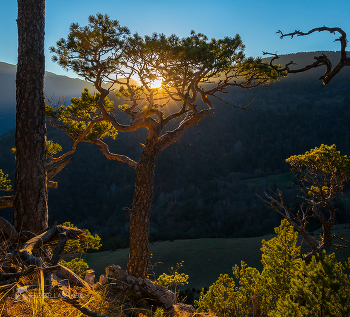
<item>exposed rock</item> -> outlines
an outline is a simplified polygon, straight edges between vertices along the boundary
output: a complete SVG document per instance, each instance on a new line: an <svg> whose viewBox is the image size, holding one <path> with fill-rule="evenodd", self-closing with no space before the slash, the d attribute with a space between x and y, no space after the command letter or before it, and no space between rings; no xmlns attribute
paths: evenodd
<svg viewBox="0 0 350 317"><path fill-rule="evenodd" d="M90 284L90 285L94 285L95 283L94 278L95 280L95 271L91 269L89 270L86 271L86 272L84 281Z"/></svg>
<svg viewBox="0 0 350 317"><path fill-rule="evenodd" d="M106 271L106 277L108 278L121 280L126 282L126 279L128 276L121 268L119 265L114 265L114 264L110 266L109 266L105 269Z"/></svg>
<svg viewBox="0 0 350 317"><path fill-rule="evenodd" d="M101 285L104 285L108 283L108 278L104 275L100 275L99 282Z"/></svg>

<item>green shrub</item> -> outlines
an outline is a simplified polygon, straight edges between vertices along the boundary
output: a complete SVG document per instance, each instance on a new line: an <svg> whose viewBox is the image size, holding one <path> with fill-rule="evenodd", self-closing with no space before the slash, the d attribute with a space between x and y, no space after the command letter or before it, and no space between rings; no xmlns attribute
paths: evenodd
<svg viewBox="0 0 350 317"><path fill-rule="evenodd" d="M61 260L59 263L63 266L67 267L81 277L84 275L89 267L87 263L82 259L75 258L70 261Z"/></svg>
<svg viewBox="0 0 350 317"><path fill-rule="evenodd" d="M179 263L178 262L175 268L173 267L172 266L169 270L169 274L164 273L159 276L155 282L157 284L162 285L168 288L169 287L174 287L174 292L176 293L177 286L179 285L183 285L188 284L188 280L189 276L184 273L178 273L178 271L183 265L183 261Z"/></svg>
<svg viewBox="0 0 350 317"><path fill-rule="evenodd" d="M68 240L65 246L64 251L65 255L74 254L79 254L79 258L75 258L70 261L66 261L63 259L58 263L70 269L74 272L80 276L83 276L89 267L87 263L80 256L89 249L93 249L98 250L102 246L100 243L101 239L96 233L94 237L86 228L84 234L86 238L83 240ZM69 222L64 222L63 226L74 228L78 228Z"/></svg>
<svg viewBox="0 0 350 317"><path fill-rule="evenodd" d="M301 258L300 247L297 247L297 233L286 220L282 220L281 225L274 230L278 236L268 241L262 240L262 259L263 269L261 273L256 269L249 267L242 261L240 269L237 265L232 269L239 286L236 286L234 278L221 274L219 278L209 289L207 293L202 289L199 300L194 302L199 312L207 312L220 317L233 316L246 316L252 312L252 296L256 294L260 295L260 307L262 312L272 317L294 317L331 316L346 317L350 316L350 280L348 275L344 273L344 267L340 262L336 261L334 253L328 255L324 252L313 258L308 266Z"/></svg>
<svg viewBox="0 0 350 317"><path fill-rule="evenodd" d="M334 253L328 255L324 252L312 258L311 264L307 265L302 261L301 268L290 281L290 292L278 300L275 310L271 312L270 316L282 317L287 316L301 316L309 317L313 316L342 317L346 317L350 316L350 283L349 276L344 273L344 267L340 262L336 261Z"/></svg>

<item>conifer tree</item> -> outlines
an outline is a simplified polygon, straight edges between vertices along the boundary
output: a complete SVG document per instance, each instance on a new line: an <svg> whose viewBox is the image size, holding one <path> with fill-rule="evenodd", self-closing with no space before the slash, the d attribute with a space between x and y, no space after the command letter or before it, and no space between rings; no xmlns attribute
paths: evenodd
<svg viewBox="0 0 350 317"><path fill-rule="evenodd" d="M145 277L147 272L149 251L149 226L154 184L154 170L157 157L167 147L182 137L189 128L205 117L215 112L213 98L228 104L220 95L230 87L238 87L249 89L280 79L281 74L257 58L246 58L243 53L244 46L239 36L208 40L204 34L192 32L190 36L182 39L174 35L167 37L163 34L141 37L137 34L130 36L127 28L120 27L118 21L111 21L107 15L98 14L89 18L89 26L83 27L72 23L67 40L62 39L50 50L55 53L54 60L67 69L71 69L86 80L93 83L97 91L93 96L86 89L80 98L73 98L70 106L47 107L47 113L53 125L65 131L74 142L72 150L51 162L57 161L74 152L79 142L88 142L98 145L107 158L125 163L135 169L136 175L134 199L130 210L130 251L127 271L130 276ZM118 132L132 132L143 128L147 129L147 137L142 145L142 152L137 162L124 155L111 153L107 144L102 139L107 137L115 138ZM118 85L117 97L124 100L124 104L114 107L107 95ZM140 85L133 83L135 78L139 81ZM121 119L126 116L130 117L128 121ZM119 111L123 116L114 115Z"/></svg>

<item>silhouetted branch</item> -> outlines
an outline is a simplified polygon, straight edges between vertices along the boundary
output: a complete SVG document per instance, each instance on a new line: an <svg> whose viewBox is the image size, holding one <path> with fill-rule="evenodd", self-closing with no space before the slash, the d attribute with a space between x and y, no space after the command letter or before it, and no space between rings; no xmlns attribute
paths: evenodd
<svg viewBox="0 0 350 317"><path fill-rule="evenodd" d="M323 84L326 85L330 82L335 75L338 74L341 69L346 66L350 66L350 59L347 55L346 48L347 45L346 32L339 27L331 28L324 26L322 27L315 28L307 32L302 32L298 30L290 33L284 34L280 30L276 32L281 34L280 36L281 39L288 36L292 38L295 36L306 36L311 34L317 32L327 31L333 34L337 33L341 34L339 38L335 40L341 42L340 60L336 66L332 68L332 64L328 57L324 53L320 56L314 56L315 62L302 68L298 69L290 69L289 65L297 65L292 61L286 64L284 68L278 70L275 65L271 64L280 57L276 54L272 53L263 52L264 55L273 55L270 65L273 69L279 72L287 71L289 73L297 73L306 71L310 69L325 65L326 69L325 73L318 79L322 80Z"/></svg>

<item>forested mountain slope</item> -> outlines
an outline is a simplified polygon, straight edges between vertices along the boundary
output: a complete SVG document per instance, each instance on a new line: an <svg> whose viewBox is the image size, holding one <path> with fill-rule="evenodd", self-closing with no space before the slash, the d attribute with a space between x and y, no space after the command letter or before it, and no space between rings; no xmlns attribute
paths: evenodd
<svg viewBox="0 0 350 317"><path fill-rule="evenodd" d="M163 152L157 161L155 182L154 211L151 220L151 239L157 240L177 238L255 236L273 232L273 228L279 224L277 213L263 206L263 202L256 196L269 188L283 187L286 199L296 206L298 202L294 200L295 190L282 176L272 179L265 176L289 172L285 159L294 154L300 154L322 144L335 144L342 154L350 155L350 71L344 68L331 83L324 87L318 79L323 70L294 75L267 87L260 87L249 91L236 89L223 97L238 106L244 106L255 100L246 110L236 109L218 102L216 113L205 118L182 138ZM127 245L129 213L122 207L130 207L133 194L134 170L121 163L107 160L95 145L82 143L74 155L74 159L55 179L59 184L58 189L49 189L49 201L50 221L70 221L82 228L87 228L105 237L113 236L104 242L104 246L108 249ZM143 131L130 134L119 134L116 141L109 141L111 150L138 159ZM14 156L8 150L14 146L14 133L10 132L0 137L0 167L14 179ZM48 138L53 139L69 149L71 143L64 134L49 128ZM301 53L282 57L285 62L299 58L300 65L307 59L312 63L312 57L320 53ZM341 212L339 221L347 220L350 208L346 199L338 203Z"/></svg>

